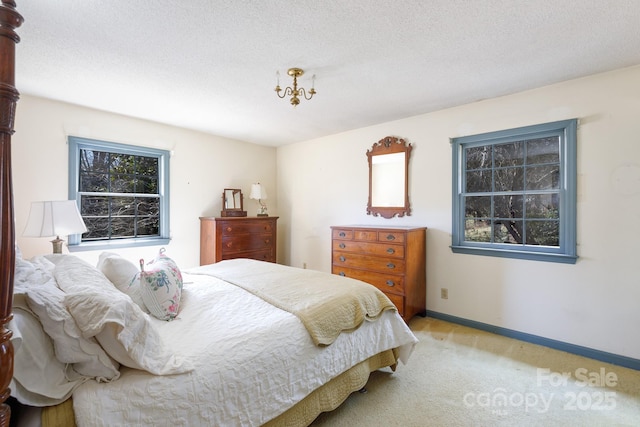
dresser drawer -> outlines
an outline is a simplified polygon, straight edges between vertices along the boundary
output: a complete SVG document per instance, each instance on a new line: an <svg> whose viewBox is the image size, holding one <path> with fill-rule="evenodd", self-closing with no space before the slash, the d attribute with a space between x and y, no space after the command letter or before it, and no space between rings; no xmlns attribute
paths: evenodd
<svg viewBox="0 0 640 427"><path fill-rule="evenodd" d="M396 243L404 243L406 234L401 232L387 231L379 231L377 234L377 240L381 242Z"/></svg>
<svg viewBox="0 0 640 427"><path fill-rule="evenodd" d="M272 225L266 222L262 223L252 222L246 222L237 221L233 222L226 222L221 224L222 236L232 236L242 234L267 233L273 233L273 229Z"/></svg>
<svg viewBox="0 0 640 427"><path fill-rule="evenodd" d="M391 259L379 257L376 257L364 254L334 251L332 263L337 266L341 266L353 268L360 268L385 273L404 274L405 268L405 261L402 259Z"/></svg>
<svg viewBox="0 0 640 427"><path fill-rule="evenodd" d="M373 230L354 230L354 238L355 240L366 241L377 241L378 239L378 235L377 231Z"/></svg>
<svg viewBox="0 0 640 427"><path fill-rule="evenodd" d="M242 258L246 258L264 261L271 262L275 262L275 257L273 251L270 249L263 249L265 250L249 251L240 251L232 253L230 252L224 252L221 258L222 260L231 259Z"/></svg>
<svg viewBox="0 0 640 427"><path fill-rule="evenodd" d="M367 253L373 255L397 258L404 258L405 253L405 249L403 245L393 245L382 243L375 243L356 241L342 241L334 240L332 243L332 247L334 251L352 252L359 253Z"/></svg>
<svg viewBox="0 0 640 427"><path fill-rule="evenodd" d="M242 251L248 251L269 248L270 250L273 240L273 236L270 234L235 234L237 235L227 236L223 235L222 240L223 251L230 254Z"/></svg>
<svg viewBox="0 0 640 427"><path fill-rule="evenodd" d="M336 229L332 230L332 239L348 240L352 240L354 235L353 230L347 229Z"/></svg>
<svg viewBox="0 0 640 427"><path fill-rule="evenodd" d="M404 308L404 304L405 298L402 296L392 294L388 293L385 292L385 294L392 302L396 307L401 317L404 317L405 312Z"/></svg>
<svg viewBox="0 0 640 427"><path fill-rule="evenodd" d="M353 229L348 229L334 228L332 231L332 239L349 240L353 240L367 242L379 242L398 243L400 244L405 242L405 233L391 230L389 231L384 231L373 229L361 229L357 228Z"/></svg>
<svg viewBox="0 0 640 427"><path fill-rule="evenodd" d="M332 273L346 277L360 280L373 285L385 292L400 294L404 294L404 276L390 274L371 272L373 271L354 269L336 265L332 266Z"/></svg>

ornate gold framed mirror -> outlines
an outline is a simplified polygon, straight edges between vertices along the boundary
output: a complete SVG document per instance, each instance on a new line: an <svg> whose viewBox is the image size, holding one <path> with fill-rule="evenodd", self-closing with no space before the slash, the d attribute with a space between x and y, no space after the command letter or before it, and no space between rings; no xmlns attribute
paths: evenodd
<svg viewBox="0 0 640 427"><path fill-rule="evenodd" d="M224 189L222 195L222 204L221 217L243 217L247 216L247 212L243 210L243 195L241 189Z"/></svg>
<svg viewBox="0 0 640 427"><path fill-rule="evenodd" d="M373 144L372 149L367 151L369 167L369 193L367 209L367 213L376 216L381 216L388 219L398 216L410 215L411 211L408 193L409 162L412 146L403 139L388 136Z"/></svg>

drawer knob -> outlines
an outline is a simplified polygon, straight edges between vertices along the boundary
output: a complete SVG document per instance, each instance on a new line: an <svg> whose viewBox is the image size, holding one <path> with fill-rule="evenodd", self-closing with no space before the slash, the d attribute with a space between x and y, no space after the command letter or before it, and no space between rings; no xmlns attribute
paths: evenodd
<svg viewBox="0 0 640 427"><path fill-rule="evenodd" d="M388 263L387 266L388 268L393 269L395 268L395 265L392 263Z"/></svg>
<svg viewBox="0 0 640 427"><path fill-rule="evenodd" d="M264 243L268 245L269 243L270 245L270 239L266 239L265 238Z"/></svg>
<svg viewBox="0 0 640 427"><path fill-rule="evenodd" d="M233 246L233 242L229 242L226 244L227 248L231 248Z"/></svg>
<svg viewBox="0 0 640 427"><path fill-rule="evenodd" d="M341 237L345 237L346 235L346 233L344 232L340 232L339 235Z"/></svg>
<svg viewBox="0 0 640 427"><path fill-rule="evenodd" d="M386 252L390 254L394 254L395 253L395 249L391 248L388 248Z"/></svg>
<svg viewBox="0 0 640 427"><path fill-rule="evenodd" d="M390 235L387 235L386 239L389 240L393 241L394 239L395 241L395 236L392 234L388 234Z"/></svg>
<svg viewBox="0 0 640 427"><path fill-rule="evenodd" d="M386 285L390 286L388 287L392 287L396 284L391 280L387 280L386 283Z"/></svg>
<svg viewBox="0 0 640 427"><path fill-rule="evenodd" d="M339 246L342 250L343 249L347 247L346 246L344 243L340 243Z"/></svg>
<svg viewBox="0 0 640 427"><path fill-rule="evenodd" d="M343 277L347 276L346 275L344 272L340 272L339 275Z"/></svg>
<svg viewBox="0 0 640 427"><path fill-rule="evenodd" d="M340 256L339 259L341 262L345 262L346 260L347 259L343 256Z"/></svg>
<svg viewBox="0 0 640 427"><path fill-rule="evenodd" d="M226 228L227 233L228 232L231 232L232 230L232 226L231 228L230 226Z"/></svg>

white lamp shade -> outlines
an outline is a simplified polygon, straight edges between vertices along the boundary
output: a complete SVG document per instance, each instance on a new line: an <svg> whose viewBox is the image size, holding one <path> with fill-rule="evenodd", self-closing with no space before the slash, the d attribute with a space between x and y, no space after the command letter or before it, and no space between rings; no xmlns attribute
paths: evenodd
<svg viewBox="0 0 640 427"><path fill-rule="evenodd" d="M264 200L267 199L267 194L265 188L259 183L254 183L251 187L250 195L250 199L260 200Z"/></svg>
<svg viewBox="0 0 640 427"><path fill-rule="evenodd" d="M65 200L63 201L48 201L32 202L27 224L23 233L24 237L40 237L65 236L87 232L86 226L78 210L76 201L72 200Z"/></svg>

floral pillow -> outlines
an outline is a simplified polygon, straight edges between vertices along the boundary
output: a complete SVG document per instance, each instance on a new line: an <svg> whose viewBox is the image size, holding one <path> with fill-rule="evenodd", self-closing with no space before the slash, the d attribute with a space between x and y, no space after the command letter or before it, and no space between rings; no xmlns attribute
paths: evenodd
<svg viewBox="0 0 640 427"><path fill-rule="evenodd" d="M162 248L156 258L148 263L145 270L144 259L139 260L141 269L140 278L142 299L146 307L153 316L161 320L173 320L178 314L183 285L183 280L180 270L174 261L163 253L166 249Z"/></svg>

